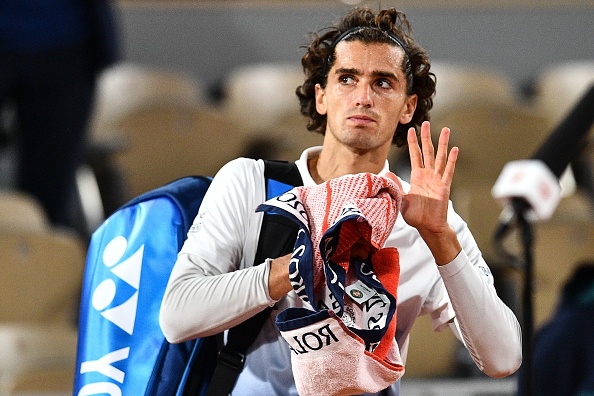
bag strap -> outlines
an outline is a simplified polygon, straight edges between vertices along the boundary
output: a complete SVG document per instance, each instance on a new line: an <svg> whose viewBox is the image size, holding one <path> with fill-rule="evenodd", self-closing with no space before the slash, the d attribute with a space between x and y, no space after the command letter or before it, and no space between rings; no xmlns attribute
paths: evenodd
<svg viewBox="0 0 594 396"><path fill-rule="evenodd" d="M227 336L227 342L219 352L216 367L206 396L226 396L230 394L245 363L245 357L248 349L254 342L265 322L269 318L272 308L269 307L242 323L230 329ZM292 252L298 231L296 224L283 216L265 213L263 218L254 265L260 264L267 258L275 258ZM267 195L267 199L280 195L293 187L303 185L302 178L295 164L282 161L265 160L265 176Z"/></svg>

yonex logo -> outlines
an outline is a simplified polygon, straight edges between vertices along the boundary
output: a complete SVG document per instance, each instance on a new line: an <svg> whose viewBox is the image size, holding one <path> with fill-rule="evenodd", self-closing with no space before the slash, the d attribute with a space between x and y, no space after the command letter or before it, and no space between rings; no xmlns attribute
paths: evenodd
<svg viewBox="0 0 594 396"><path fill-rule="evenodd" d="M114 307L108 308L114 301L117 291L116 279L108 278L102 281L95 289L92 295L92 307L96 310L106 319L129 334L133 335L137 306L144 247L144 244L128 258L123 259L125 253L128 246L128 242L124 236L118 236L111 240L106 246L103 252L102 259L103 264L120 280L131 286L135 291L132 296L122 303Z"/></svg>

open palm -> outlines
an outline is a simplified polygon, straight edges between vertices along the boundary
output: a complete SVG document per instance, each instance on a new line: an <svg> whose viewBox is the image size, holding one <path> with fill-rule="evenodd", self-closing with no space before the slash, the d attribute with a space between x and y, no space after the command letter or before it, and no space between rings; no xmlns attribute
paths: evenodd
<svg viewBox="0 0 594 396"><path fill-rule="evenodd" d="M443 128L440 134L436 155L431 139L430 130L430 123L426 121L421 125L421 135L422 151L414 129L410 129L408 135L408 141L411 166L410 191L403 198L401 212L404 219L408 224L416 228L421 234L428 233L442 233L447 227L447 213L451 187L458 151L458 147L453 147L448 156L448 148L450 133L449 128Z"/></svg>

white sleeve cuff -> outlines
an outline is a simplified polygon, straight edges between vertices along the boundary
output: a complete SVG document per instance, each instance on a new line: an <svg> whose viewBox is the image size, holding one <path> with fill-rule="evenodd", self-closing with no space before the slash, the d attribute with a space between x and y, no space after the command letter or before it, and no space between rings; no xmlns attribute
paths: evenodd
<svg viewBox="0 0 594 396"><path fill-rule="evenodd" d="M463 269L463 268L469 261L469 260L464 250L461 250L457 256L450 262L444 265L438 266L438 269L442 277L443 278L447 278L452 276L456 274Z"/></svg>

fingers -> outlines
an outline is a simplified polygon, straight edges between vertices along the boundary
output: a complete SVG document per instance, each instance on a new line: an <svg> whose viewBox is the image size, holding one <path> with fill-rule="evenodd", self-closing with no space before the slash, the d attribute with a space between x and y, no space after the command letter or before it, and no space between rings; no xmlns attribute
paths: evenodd
<svg viewBox="0 0 594 396"><path fill-rule="evenodd" d="M421 168L433 169L437 174L442 175L442 180L450 185L452 180L459 151L457 147L453 147L448 156L448 149L451 130L447 127L442 129L439 138L437 150L436 154L431 140L430 123L426 121L421 124L421 139L422 151L419 144L415 129L410 127L407 138L412 169Z"/></svg>
<svg viewBox="0 0 594 396"><path fill-rule="evenodd" d="M450 152L448 157L448 149L450 134L450 128L443 128L439 138L437 155L436 160L436 172L442 175L442 180L447 186L451 186L455 169L455 166L459 151L458 147L453 147Z"/></svg>
<svg viewBox="0 0 594 396"><path fill-rule="evenodd" d="M447 159L448 148L450 133L450 128L443 128L440 134L438 144L437 154L435 164L436 170L439 174L443 174L444 170L445 170L448 158Z"/></svg>
<svg viewBox="0 0 594 396"><path fill-rule="evenodd" d="M435 165L434 148L431 140L430 127L430 123L426 121L421 124L421 140L422 152L417 137L416 132L414 128L410 128L408 132L407 140L409 148L409 153L411 160L411 168L426 168L433 169Z"/></svg>
<svg viewBox="0 0 594 396"><path fill-rule="evenodd" d="M422 146L423 158L425 168L434 169L435 165L434 147L431 140L430 125L429 121L424 121L421 126L421 142Z"/></svg>
<svg viewBox="0 0 594 396"><path fill-rule="evenodd" d="M411 164L412 169L419 168L423 168L423 160L417 137L415 128L409 128L407 137L407 141L408 145Z"/></svg>
<svg viewBox="0 0 594 396"><path fill-rule="evenodd" d="M442 180L447 186L451 186L455 169L455 166L459 151L458 147L453 147L450 152L445 169L443 173Z"/></svg>

